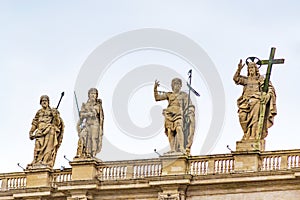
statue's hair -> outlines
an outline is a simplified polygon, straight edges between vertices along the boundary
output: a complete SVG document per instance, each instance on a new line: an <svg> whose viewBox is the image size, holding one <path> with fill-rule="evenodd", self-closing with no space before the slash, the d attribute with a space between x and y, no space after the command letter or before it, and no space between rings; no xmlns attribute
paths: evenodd
<svg viewBox="0 0 300 200"><path fill-rule="evenodd" d="M95 91L97 95L96 99L98 96L98 90L95 88L90 88L88 92L88 95L90 95L90 93L94 91L94 93Z"/></svg>
<svg viewBox="0 0 300 200"><path fill-rule="evenodd" d="M48 103L50 103L49 96L46 95L42 95L40 98L40 105L41 103L44 98L47 99Z"/></svg>
<svg viewBox="0 0 300 200"><path fill-rule="evenodd" d="M182 80L179 78L175 78L173 79L172 80L172 81L171 85L173 89L173 85L177 82L181 83L180 84L181 87L182 85Z"/></svg>

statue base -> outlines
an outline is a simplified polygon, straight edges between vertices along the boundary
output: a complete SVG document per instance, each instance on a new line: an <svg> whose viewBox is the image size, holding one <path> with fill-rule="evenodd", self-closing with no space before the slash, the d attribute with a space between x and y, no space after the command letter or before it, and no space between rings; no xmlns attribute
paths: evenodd
<svg viewBox="0 0 300 200"><path fill-rule="evenodd" d="M104 162L102 160L97 158L98 157L87 157L83 156L79 157L80 156L76 156L74 157L72 162L77 161L77 162L80 161L88 161L88 162L92 161L99 162Z"/></svg>
<svg viewBox="0 0 300 200"><path fill-rule="evenodd" d="M31 163L33 164L28 164L26 168L26 170L30 170L43 169L50 169L51 171L52 167L51 167L48 165L47 165L40 163Z"/></svg>
<svg viewBox="0 0 300 200"><path fill-rule="evenodd" d="M26 188L33 188L50 187L51 179L51 173L54 171L49 166L37 163L33 164L28 164L28 165L25 171L26 176L26 180L27 184L26 183Z"/></svg>
<svg viewBox="0 0 300 200"><path fill-rule="evenodd" d="M171 156L171 157L174 156L172 157L181 156L187 155L185 153L181 152L167 152L162 155L164 156L168 156L166 157Z"/></svg>
<svg viewBox="0 0 300 200"><path fill-rule="evenodd" d="M72 180L76 180L74 181L81 180L91 180L95 179L97 173L98 167L102 162L100 159L94 157L92 158L81 158L75 157L74 159L70 164L72 167Z"/></svg>
<svg viewBox="0 0 300 200"><path fill-rule="evenodd" d="M255 139L251 140L245 140L237 141L236 144L236 151L265 151L265 141L264 139L260 140L256 140Z"/></svg>
<svg viewBox="0 0 300 200"><path fill-rule="evenodd" d="M162 162L162 175L175 175L186 174L186 173L188 169L187 155L183 154L185 153L177 152L174 152L170 153L166 153L162 156L159 157Z"/></svg>

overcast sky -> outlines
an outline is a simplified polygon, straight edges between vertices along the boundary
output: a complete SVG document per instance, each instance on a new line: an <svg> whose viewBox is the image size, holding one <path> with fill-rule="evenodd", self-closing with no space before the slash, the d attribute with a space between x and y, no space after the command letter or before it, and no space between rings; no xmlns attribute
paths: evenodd
<svg viewBox="0 0 300 200"><path fill-rule="evenodd" d="M197 130L192 150L192 155L228 153L227 144L235 151L235 142L241 139L243 134L238 121L236 101L242 92L242 87L234 84L232 77L236 70L240 58L244 60L249 56L256 56L262 59L269 57L271 47L276 47L275 58L285 58L284 65L274 65L271 80L276 90L278 114L267 138L266 150L300 149L298 124L300 99L298 85L300 69L299 63L300 47L300 4L297 0L283 1L276 0L224 1L135 0L130 1L114 0L107 1L97 0L33 1L1 0L0 5L0 72L1 76L0 83L1 100L0 109L0 152L0 172L21 171L17 163L24 167L32 161L33 156L34 142L29 139L29 132L34 115L40 107L39 102L40 95L47 94L50 98L51 107L56 107L61 91L66 92L59 109L65 124L64 138L58 153L55 168L62 166L69 167L68 162L62 156L66 155L71 161L76 153L78 136L75 127L78 118L73 93L77 89L79 105L87 100L88 87L97 87L102 100L105 117L103 150L97 156L103 160L133 159L157 157L152 150L156 149L162 154L168 150L168 142L163 130L162 108L167 106L166 102L155 102L153 98L153 84L155 79L161 80L162 85L161 90L167 91L174 74L186 80L188 70L193 69L192 85L201 95L200 99L193 97L193 101L197 108ZM221 119L214 127L221 127L216 133L211 125L215 119ZM185 56L180 51L187 43L190 50ZM138 44L138 40L151 42L152 47ZM159 47L166 42L170 45L170 49ZM209 147L205 147L205 138L210 138ZM260 68L260 74L265 74L266 66ZM150 31L163 33L152 36ZM192 44L201 50L194 52ZM136 50L125 45L136 45ZM98 69L89 66L92 61ZM203 64L194 64L203 60ZM165 39L159 38L165 34ZM246 74L245 68L241 73ZM118 48L125 47L122 51Z"/></svg>

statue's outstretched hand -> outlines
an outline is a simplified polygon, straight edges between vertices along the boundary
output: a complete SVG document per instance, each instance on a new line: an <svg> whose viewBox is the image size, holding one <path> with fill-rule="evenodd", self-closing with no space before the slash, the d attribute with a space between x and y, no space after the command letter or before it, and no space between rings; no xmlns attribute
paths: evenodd
<svg viewBox="0 0 300 200"><path fill-rule="evenodd" d="M159 85L159 81L155 80L154 89L155 90L157 90L157 88L160 84Z"/></svg>
<svg viewBox="0 0 300 200"><path fill-rule="evenodd" d="M240 70L246 65L242 63L242 59L240 59L240 61L238 65L238 69Z"/></svg>

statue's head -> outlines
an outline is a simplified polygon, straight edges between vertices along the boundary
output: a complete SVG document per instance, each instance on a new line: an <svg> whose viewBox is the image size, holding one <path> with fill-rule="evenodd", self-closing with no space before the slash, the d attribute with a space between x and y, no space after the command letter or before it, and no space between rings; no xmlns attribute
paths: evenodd
<svg viewBox="0 0 300 200"><path fill-rule="evenodd" d="M259 76L260 74L259 75L259 70L257 64L254 62L250 62L249 61L247 70L248 72L248 76Z"/></svg>
<svg viewBox="0 0 300 200"><path fill-rule="evenodd" d="M182 80L179 78L176 78L172 79L172 84L171 82L172 90L175 92L179 92L182 86Z"/></svg>
<svg viewBox="0 0 300 200"><path fill-rule="evenodd" d="M42 95L40 98L40 105L42 105L44 107L48 107L50 102L49 97L46 95Z"/></svg>
<svg viewBox="0 0 300 200"><path fill-rule="evenodd" d="M90 100L92 98L97 99L98 97L98 90L95 88L90 88L88 92L88 96Z"/></svg>

